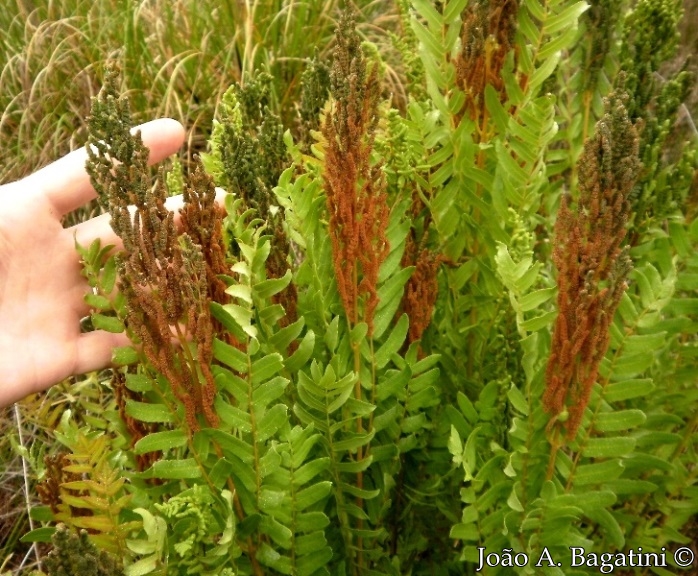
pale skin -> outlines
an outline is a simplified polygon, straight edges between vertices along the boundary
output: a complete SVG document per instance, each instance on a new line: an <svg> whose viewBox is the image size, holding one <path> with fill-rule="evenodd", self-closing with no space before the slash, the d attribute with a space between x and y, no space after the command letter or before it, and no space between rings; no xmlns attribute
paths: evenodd
<svg viewBox="0 0 698 576"><path fill-rule="evenodd" d="M85 169L86 151L78 150L21 180L0 187L0 406L6 406L32 393L42 391L70 376L105 368L109 365L113 348L128 343L124 335L98 331L81 333L80 320L90 312L83 299L90 289L81 272L80 260L75 248L75 240L85 247L99 237L103 245L119 243L110 226L107 214L69 228L63 228L61 217L96 197ZM138 127L144 142L150 149L150 163L156 163L177 151L184 139L184 128L172 119L159 119ZM176 208L178 201L173 199L170 209Z"/></svg>

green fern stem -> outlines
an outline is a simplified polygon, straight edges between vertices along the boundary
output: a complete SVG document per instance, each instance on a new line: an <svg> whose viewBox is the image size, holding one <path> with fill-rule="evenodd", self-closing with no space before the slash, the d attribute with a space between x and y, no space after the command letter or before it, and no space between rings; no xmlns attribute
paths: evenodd
<svg viewBox="0 0 698 576"><path fill-rule="evenodd" d="M546 480L552 480L554 475L557 456L559 449L566 443L561 438L560 429L556 426L552 428L552 438L549 437L549 440L551 448L546 471ZM569 490L567 486L565 490Z"/></svg>
<svg viewBox="0 0 698 576"><path fill-rule="evenodd" d="M371 366L371 374L372 378L371 387L371 404L376 407L377 389L376 390L377 381L375 355L374 341L371 337L369 344L370 348ZM369 423L368 427L371 431L373 428L374 411L372 411L369 417ZM366 454L370 453L371 442L369 441L366 447Z"/></svg>
<svg viewBox="0 0 698 576"><path fill-rule="evenodd" d="M606 386L609 382L610 376L600 379L597 383L600 388L598 399L591 411L591 416L590 421L587 427L583 429L583 435L578 443L578 447L576 451L565 487L565 492L569 493L573 489L575 474L583 455L585 447L596 431L596 423L602 406L604 402ZM612 360L608 371L609 375L613 373L613 367L622 354L624 346L620 345L614 352ZM634 333L634 330L627 329L624 334L625 338Z"/></svg>
<svg viewBox="0 0 698 576"><path fill-rule="evenodd" d="M529 426L526 438L526 448L525 457L522 462L521 481L523 486L528 486L528 477L530 456L532 453L534 431L532 426ZM533 399L534 400L531 383L531 379L527 378L526 381L526 399L528 406L528 413L533 415L535 406L539 404L538 402L534 405ZM522 507L526 508L528 501L528 493L525 489L523 492Z"/></svg>
<svg viewBox="0 0 698 576"><path fill-rule="evenodd" d="M354 564L352 548L352 537L349 517L347 512L342 489L344 483L339 467L338 457L334 447L332 431L332 422L329 416L329 407L326 397L325 416L326 436L328 445L331 467L331 473L333 478L335 489L335 495L337 506L337 514L339 522L340 532L344 541L347 554L350 564Z"/></svg>
<svg viewBox="0 0 698 576"><path fill-rule="evenodd" d="M608 383L608 378L603 378L598 383L601 388L598 400L593 409L589 425L583 429L583 435L578 443L578 447L574 456L567 481L565 485L565 492L570 493L573 487L576 470L580 463L584 450L595 431L597 419L604 400L604 394L605 388ZM614 359L620 356L618 349L614 355Z"/></svg>
<svg viewBox="0 0 698 576"><path fill-rule="evenodd" d="M249 354L247 354L247 371L246 371L248 387L248 411L250 418L250 433L252 437L251 442L253 448L257 507L259 507L259 501L261 490L260 463L257 438L257 425L254 413L253 394L253 385L251 380L252 368L252 364ZM248 538L248 545L249 549L248 556L252 564L254 572L256 576L264 576L264 571L257 561L255 552L256 546L251 535Z"/></svg>
<svg viewBox="0 0 698 576"><path fill-rule="evenodd" d="M361 362L360 343L352 341L353 365L356 376L356 380L354 388L354 396L357 401L362 401L361 370ZM363 539L359 537L357 543L357 560L355 568L356 575L359 576L363 569ZM358 298L355 298L353 304L353 322L349 322L349 329L350 331L359 323ZM358 294L359 279L358 278L358 266L354 265L353 278L353 293ZM356 430L358 435L363 434L363 418L359 415L356 419ZM363 471L358 471L356 477L356 484L359 489L363 491ZM363 446L358 446L356 454L357 461L361 461L364 455ZM363 500L360 496L356 496L356 504L359 509L363 510ZM357 521L357 526L359 530L363 530L363 519L359 518Z"/></svg>
<svg viewBox="0 0 698 576"><path fill-rule="evenodd" d="M669 461L673 461L678 458L687 448L688 443L689 443L694 435L698 433L698 411L695 411L691 419L684 428L684 434L675 449L672 455L669 459ZM698 477L698 467L693 467L693 475ZM686 485L693 485L690 483L686 483Z"/></svg>
<svg viewBox="0 0 698 576"><path fill-rule="evenodd" d="M202 477L214 494L218 490L211 480L208 473L209 469L202 459L195 447L190 429L186 418L177 421L177 427L188 431L187 449L196 462L200 470ZM241 545L241 549L246 552L252 565L255 576L264 576L264 571L256 559L256 546L250 535L247 540L246 545ZM233 496L233 505L239 522L246 518L233 479L229 476L226 480L226 484ZM160 401L167 406L169 413L177 417L177 408L156 385L154 389ZM179 325L175 325L181 350L188 350L186 339L181 332ZM219 459L225 456L219 443L212 439L211 445ZM188 360L193 362L193 357L189 353ZM151 373L150 378L154 381L158 381ZM143 359L143 365L147 367L147 363ZM255 419L251 414L251 420Z"/></svg>
<svg viewBox="0 0 698 576"><path fill-rule="evenodd" d="M356 400L361 401L362 397L360 369L361 360L359 346L359 342L353 342L352 347L354 359L354 370L357 376L355 387L355 396ZM363 538L359 537L357 543L357 558L356 575L360 576L363 569ZM359 415L356 419L356 427L358 435L363 434L363 418ZM363 472L358 470L356 479L357 487L363 491ZM357 451L357 461L361 461L364 455L363 446L358 446ZM363 510L363 500L360 496L356 496L356 504L359 509ZM363 519L359 518L357 521L357 526L359 530L363 530ZM356 268L355 270L355 279L356 277Z"/></svg>

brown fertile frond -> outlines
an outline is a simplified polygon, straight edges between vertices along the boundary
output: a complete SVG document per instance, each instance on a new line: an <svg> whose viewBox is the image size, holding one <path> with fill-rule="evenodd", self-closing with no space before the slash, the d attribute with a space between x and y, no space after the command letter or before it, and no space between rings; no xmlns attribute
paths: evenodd
<svg viewBox="0 0 698 576"><path fill-rule="evenodd" d="M385 182L380 164L372 164L371 154L379 118L380 85L377 66L368 67L351 17L345 11L339 24L331 78L331 107L323 122L322 131L327 141L324 171L324 186L329 214L329 229L333 251L333 258L338 288L348 319L354 324L360 321L359 304L363 304L363 319L369 327L369 334L373 333L373 318L378 302L377 292L378 270L390 251L385 234L389 215Z"/></svg>
<svg viewBox="0 0 698 576"><path fill-rule="evenodd" d="M478 0L469 3L462 15L463 24L461 31L462 50L456 59L457 84L466 94L465 112L472 120L481 121L485 116L484 90L488 83L499 93L502 103L507 100L501 71L508 53L513 49L513 42L517 24L517 15L519 7L519 0Z"/></svg>
<svg viewBox="0 0 698 576"><path fill-rule="evenodd" d="M404 253L401 263L403 267L416 266L414 271L407 283L399 311L406 313L409 318L409 327L407 339L407 345L420 340L424 332L431 322L433 310L438 294L438 283L437 276L439 267L443 260L442 256L424 248L420 250L416 243L413 230L407 239Z"/></svg>
<svg viewBox="0 0 698 576"><path fill-rule="evenodd" d="M75 499L90 496L89 490L85 489L78 490L74 489L68 491L65 486L84 480L83 474L70 471L70 467L75 463L71 460L69 453L61 452L44 456L45 476L36 486L37 493L41 502L50 507L55 517L68 522L73 518L89 517L95 515L91 509L81 506L75 506L67 502L71 498L63 498L68 495Z"/></svg>
<svg viewBox="0 0 698 576"><path fill-rule="evenodd" d="M188 425L192 432L199 428L196 415L203 413L210 425L215 426L218 420L212 409L211 390L214 386L212 378L206 378L200 383L196 364L189 352L189 341L196 343L197 350L203 346L210 350L213 329L209 310L208 277L201 246L195 244L186 233L179 237L176 231L172 214L164 206L165 191L162 176L154 188L147 209L138 209L133 220L133 234L138 250L127 252L120 261L120 288L127 301L127 326L142 344L144 353L155 369L166 376L175 395L185 406ZM203 321L199 320L200 315L208 319ZM202 357L213 356L210 352Z"/></svg>
<svg viewBox="0 0 698 576"><path fill-rule="evenodd" d="M95 101L91 118L87 168L95 188L112 216L112 228L123 241L124 251L118 256L120 289L126 300L126 324L132 338L140 344L152 367L167 378L176 397L184 405L190 434L199 429L198 415L203 414L209 425L217 427L218 419L212 407L216 388L209 367L212 357L213 327L209 307L212 296L220 297L217 274L224 270L221 236L221 217L214 205L215 189L200 169L185 188L185 199L188 204L183 211L185 225L197 241L186 233L179 235L174 224L174 216L165 206L167 191L163 169L153 187L147 164L148 152L139 135L130 135L130 117L127 101L116 94L116 72L109 72L105 87ZM134 214L129 209L129 204L136 205Z"/></svg>
<svg viewBox="0 0 698 576"><path fill-rule="evenodd" d="M195 169L188 184L183 188L184 207L180 210L182 231L188 235L195 244L201 247L206 269L206 276L208 287L208 293L212 301L222 304L228 303L230 297L225 291L227 287L220 275L229 274L230 268L225 261L226 249L222 233L225 210L215 202L216 191L213 180L204 170L198 158Z"/></svg>
<svg viewBox="0 0 698 576"><path fill-rule="evenodd" d="M62 501L60 495L60 487L64 480L63 475L63 468L65 453L59 453L51 455L44 455L44 461L45 469L44 478L37 484L36 488L37 494L42 504L49 506L54 514L59 513L59 507Z"/></svg>
<svg viewBox="0 0 698 576"><path fill-rule="evenodd" d="M598 373L599 365L609 345L609 327L627 285L626 279L632 265L627 247L622 247L630 211L629 196L640 169L637 132L630 120L624 105L624 96L613 93L606 102L606 113L598 123L593 137L586 142L579 169L579 198L575 212L570 209L568 197L564 197L557 217L553 260L558 271L558 315L554 329L551 351L546 373L546 389L543 399L545 407L555 418L550 424L555 425L558 415L568 407L570 419L565 424L568 439L573 439L580 424Z"/></svg>

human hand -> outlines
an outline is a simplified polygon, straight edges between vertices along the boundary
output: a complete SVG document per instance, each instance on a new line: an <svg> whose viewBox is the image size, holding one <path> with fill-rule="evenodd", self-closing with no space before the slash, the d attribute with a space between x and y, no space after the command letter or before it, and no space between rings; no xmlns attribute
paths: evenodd
<svg viewBox="0 0 698 576"><path fill-rule="evenodd" d="M85 169L87 154L84 149L75 151L24 179L0 187L0 406L6 406L32 393L44 390L69 376L101 369L109 365L113 348L128 343L125 335L98 331L81 333L80 320L90 312L83 299L90 289L81 273L82 269L74 241L86 247L99 237L104 245L117 243L118 239L111 229L107 213L70 228L62 228L61 217L96 197ZM184 139L184 130L178 122L170 119L159 119L140 126L143 141L150 149L150 163L156 163L177 151Z"/></svg>

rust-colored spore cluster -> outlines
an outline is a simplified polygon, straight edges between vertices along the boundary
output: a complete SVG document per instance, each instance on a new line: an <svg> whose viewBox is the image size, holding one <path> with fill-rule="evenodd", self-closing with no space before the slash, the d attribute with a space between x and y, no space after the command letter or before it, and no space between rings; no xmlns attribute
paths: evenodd
<svg viewBox="0 0 698 576"><path fill-rule="evenodd" d="M463 25L461 31L462 49L456 60L457 82L466 95L465 111L472 120L482 120L485 114L484 90L489 83L500 95L502 101L506 100L504 85L501 72L508 54L513 47L514 36L516 29L519 0L478 0L469 3L462 15Z"/></svg>
<svg viewBox="0 0 698 576"><path fill-rule="evenodd" d="M399 313L405 312L410 320L407 338L407 344L420 340L424 332L429 326L438 294L438 268L444 260L443 256L435 253L426 248L420 248L415 241L412 233L408 236L402 260L402 266L415 266L414 271L406 285Z"/></svg>
<svg viewBox="0 0 698 576"><path fill-rule="evenodd" d="M121 263L120 289L127 299L127 315L128 327L141 343L145 354L155 369L167 378L175 395L185 406L188 425L191 431L199 430L196 414L203 413L210 425L217 426L218 419L212 407L215 393L215 384L209 367L212 357L213 326L210 311L206 267L201 248L186 234L179 236L176 231L172 214L164 205L164 190L161 177L148 206L138 207L131 227L129 217L127 227L121 231L125 249ZM193 355L195 353L203 378L201 383Z"/></svg>
<svg viewBox="0 0 698 576"><path fill-rule="evenodd" d="M148 152L139 135L129 133L130 117L127 100L117 99L115 77L113 72L93 108L90 124L90 133L88 170L100 198L106 205L112 217L112 228L122 240L124 248L118 257L120 290L126 299L126 325L132 337L141 344L143 352L155 369L166 377L176 398L184 405L190 434L199 429L198 415L203 415L210 426L217 426L218 418L212 407L216 390L210 366L212 360L213 324L209 308L212 297L219 297L222 287L217 276L223 269L224 248L220 233L223 218L215 205L215 192L209 177L199 168L185 191L188 206L182 211L186 232L178 235L173 214L164 206L167 193L163 171L153 187L147 165ZM128 205L136 207L133 214Z"/></svg>
<svg viewBox="0 0 698 576"><path fill-rule="evenodd" d="M553 259L558 271L558 315L554 329L552 346L546 374L547 385L543 400L546 410L555 416L550 425L560 422L559 416L567 407L570 417L564 425L568 439L573 439L580 425L593 385L597 381L599 365L609 345L609 327L627 285L626 279L632 265L627 248L621 246L625 237L630 208L628 199L640 168L637 131L629 119L622 96L612 94L606 104L607 112L598 124L594 136L586 142L579 169L579 198L575 212L570 209L568 198L563 198L555 227L555 243Z"/></svg>
<svg viewBox="0 0 698 576"><path fill-rule="evenodd" d="M222 222L225 215L225 210L215 202L216 193L213 181L206 173L199 163L183 191L184 207L180 210L182 232L187 234L196 246L200 246L206 270L206 279L210 300L222 304L227 303L230 298L226 291L227 286L220 276L229 273L230 268L226 262L226 249L224 243L222 231ZM214 320L214 326L217 334L222 335L224 331L218 322Z"/></svg>
<svg viewBox="0 0 698 576"><path fill-rule="evenodd" d="M371 157L379 115L380 86L377 65L368 67L351 17L345 13L340 21L331 78L332 106L322 125L322 132L327 141L325 157L324 184L329 214L329 225L338 289L349 320L354 324L363 319L369 327L369 335L373 334L373 318L378 303L377 286L379 268L389 253L389 246L385 234L389 215L385 183L380 164L372 164ZM360 314L360 301L364 306Z"/></svg>
<svg viewBox="0 0 698 576"><path fill-rule="evenodd" d="M74 473L67 472L63 469L71 464L64 452L44 456L44 463L45 469L44 478L37 484L36 489L37 494L42 504L49 506L54 514L58 514L60 510L59 506L62 504L61 493L61 485L66 482L81 480L81 476ZM75 516L85 515L85 511L91 516L91 511L87 511L79 508L71 508L71 512L75 511ZM87 495L86 491L83 495Z"/></svg>

